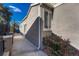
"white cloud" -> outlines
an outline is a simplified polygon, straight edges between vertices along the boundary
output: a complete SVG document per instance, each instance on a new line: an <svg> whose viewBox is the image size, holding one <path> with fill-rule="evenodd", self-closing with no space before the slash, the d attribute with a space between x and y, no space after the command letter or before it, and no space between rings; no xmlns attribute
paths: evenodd
<svg viewBox="0 0 79 59"><path fill-rule="evenodd" d="M15 12L22 12L20 9L14 6L9 5L11 6L9 6L11 9L12 10Z"/></svg>

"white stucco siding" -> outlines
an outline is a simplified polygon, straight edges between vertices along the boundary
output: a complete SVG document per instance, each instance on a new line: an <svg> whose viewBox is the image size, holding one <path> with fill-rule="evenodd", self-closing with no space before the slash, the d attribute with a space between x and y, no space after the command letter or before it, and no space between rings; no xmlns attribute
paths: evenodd
<svg viewBox="0 0 79 59"><path fill-rule="evenodd" d="M72 45L79 49L79 4L71 3L69 4L63 4L60 6L54 9L54 13L52 23L52 32L53 32L58 35L63 37L64 39L68 39L69 38L71 42Z"/></svg>

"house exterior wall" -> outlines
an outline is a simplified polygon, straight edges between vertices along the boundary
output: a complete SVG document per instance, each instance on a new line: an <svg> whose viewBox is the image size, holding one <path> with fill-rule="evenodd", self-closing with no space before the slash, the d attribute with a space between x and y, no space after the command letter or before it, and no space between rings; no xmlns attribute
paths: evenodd
<svg viewBox="0 0 79 59"><path fill-rule="evenodd" d="M27 39L31 42L37 47L37 49L40 49L42 45L42 38L40 38L41 37L41 28L40 28L41 26L40 26L40 23L41 21L40 21L40 5L36 5L30 8L27 18L22 22L20 26L20 32L25 35L26 39ZM24 27L26 25L26 29L24 29ZM26 31L28 32L26 33ZM28 31L27 30L28 30Z"/></svg>
<svg viewBox="0 0 79 59"><path fill-rule="evenodd" d="M38 16L38 11L39 5L33 7L31 7L28 14L26 18L20 25L20 32L23 34L25 34L28 29L30 28L33 22ZM24 27L25 23L27 26L26 27L26 31L25 31Z"/></svg>
<svg viewBox="0 0 79 59"><path fill-rule="evenodd" d="M37 47L39 46L39 29L40 31L39 27L40 23L39 25L39 19L38 17L31 27L25 36L26 38L27 39L31 42Z"/></svg>
<svg viewBox="0 0 79 59"><path fill-rule="evenodd" d="M29 11L28 15L25 20L21 23L21 25L20 25L20 30L22 34L24 34L26 38L26 39L30 40L33 44L40 48L41 47L42 48L43 45L42 45L43 40L42 39L43 39L43 36L47 34L49 35L49 33L50 31L49 31L46 33L46 31L44 31L44 10L48 10L52 12L48 5L48 8L46 6L43 5L43 7L40 4L38 5L33 6L30 8L30 11ZM38 21L37 17L41 17L41 19ZM24 27L26 27L25 29ZM33 21L35 21L33 22ZM45 8L46 7L46 8ZM40 23L39 22L40 22ZM28 31L27 30L28 30ZM27 32L26 31L27 31Z"/></svg>
<svg viewBox="0 0 79 59"><path fill-rule="evenodd" d="M69 39L71 44L72 45L77 48L79 49L79 11L78 13L79 9L79 4L71 3L65 3L67 4L63 4L55 8L54 11L52 23L52 32L60 36L62 36L62 38L67 39Z"/></svg>

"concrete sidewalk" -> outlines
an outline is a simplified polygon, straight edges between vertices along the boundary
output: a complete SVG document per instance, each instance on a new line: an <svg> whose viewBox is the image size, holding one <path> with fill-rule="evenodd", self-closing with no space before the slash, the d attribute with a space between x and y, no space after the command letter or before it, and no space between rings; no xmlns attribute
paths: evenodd
<svg viewBox="0 0 79 59"><path fill-rule="evenodd" d="M15 35L14 40L14 42L12 52L12 56L47 56L47 54L46 54L42 51L41 50L37 50L35 46L21 35L17 34L19 35Z"/></svg>

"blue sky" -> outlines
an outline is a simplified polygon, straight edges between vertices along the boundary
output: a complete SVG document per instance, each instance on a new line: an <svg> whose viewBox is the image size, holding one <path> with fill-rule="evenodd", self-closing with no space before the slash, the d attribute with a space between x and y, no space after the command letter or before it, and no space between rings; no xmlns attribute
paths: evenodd
<svg viewBox="0 0 79 59"><path fill-rule="evenodd" d="M19 22L17 21L22 22L23 18L27 15L28 10L30 6L30 3L3 3L3 6L6 7L10 8L10 10L9 10L13 15L11 17L11 22L15 19L16 24L17 23Z"/></svg>

